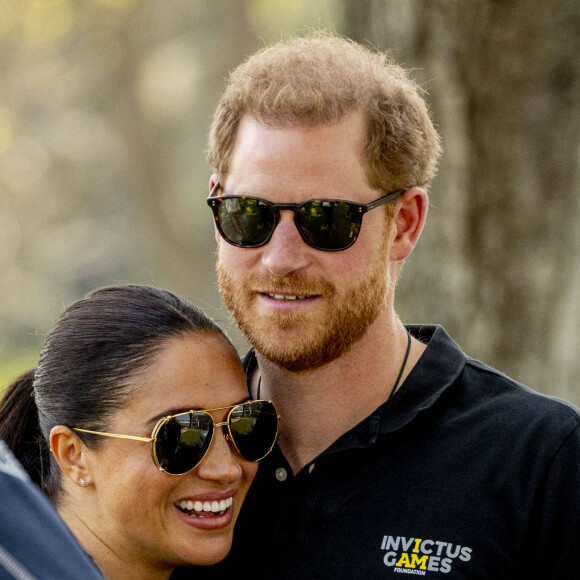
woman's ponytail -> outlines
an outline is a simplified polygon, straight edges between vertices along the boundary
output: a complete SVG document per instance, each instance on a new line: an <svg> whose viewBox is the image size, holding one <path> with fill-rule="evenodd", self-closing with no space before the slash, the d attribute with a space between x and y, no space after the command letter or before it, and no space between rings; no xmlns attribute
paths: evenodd
<svg viewBox="0 0 580 580"><path fill-rule="evenodd" d="M31 477L34 482L41 486L45 475L44 471L49 469L50 461L50 454L49 447L42 434L40 427L37 407L34 395L33 385L35 370L33 369L26 372L12 382L7 388L0 402L0 439L4 440Z"/></svg>

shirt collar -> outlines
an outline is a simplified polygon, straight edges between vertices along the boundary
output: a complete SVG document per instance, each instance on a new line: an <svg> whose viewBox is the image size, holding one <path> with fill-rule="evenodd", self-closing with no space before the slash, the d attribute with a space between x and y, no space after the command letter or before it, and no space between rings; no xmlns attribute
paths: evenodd
<svg viewBox="0 0 580 580"><path fill-rule="evenodd" d="M375 442L379 435L393 433L408 424L420 413L432 407L451 386L461 373L466 363L467 357L440 325L410 325L406 327L413 337L427 344L427 348L398 391L391 399L383 404L354 428L342 436L321 455L325 455L346 447L366 447ZM248 382L257 363L253 348L242 359Z"/></svg>
<svg viewBox="0 0 580 580"><path fill-rule="evenodd" d="M375 443L380 436L395 432L407 425L421 413L431 408L454 383L464 368L467 358L460 348L439 325L411 325L406 328L415 338L427 344L427 348L398 391L391 399L380 406L368 417L333 443L321 456L349 448L365 448Z"/></svg>
<svg viewBox="0 0 580 580"><path fill-rule="evenodd" d="M399 390L391 400L379 407L375 413L380 417L380 432L384 433L396 430L407 424L419 413L432 407L456 380L463 370L466 363L467 358L456 343L452 340L442 327L438 325L411 325L406 328L416 339L427 343L427 348Z"/></svg>

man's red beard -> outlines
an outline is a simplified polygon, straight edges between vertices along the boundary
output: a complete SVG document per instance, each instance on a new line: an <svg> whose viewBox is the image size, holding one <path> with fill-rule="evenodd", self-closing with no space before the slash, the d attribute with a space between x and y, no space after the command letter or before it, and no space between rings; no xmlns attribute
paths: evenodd
<svg viewBox="0 0 580 580"><path fill-rule="evenodd" d="M248 341L257 352L279 367L292 372L301 372L314 370L342 356L363 336L385 306L388 285L386 253L380 253L384 261L378 259L372 271L354 287L341 296L330 282L323 280L310 281L297 274L282 277L268 276L236 279L227 273L219 257L217 266L219 287L225 304ZM285 293L298 296L317 296L317 305L304 313L282 313L273 311L258 315L257 292L266 293Z"/></svg>

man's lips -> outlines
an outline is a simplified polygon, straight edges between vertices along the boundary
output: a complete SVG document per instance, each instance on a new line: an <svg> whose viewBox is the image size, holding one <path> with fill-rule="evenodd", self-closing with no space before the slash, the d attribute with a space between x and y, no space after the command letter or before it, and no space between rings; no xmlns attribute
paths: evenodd
<svg viewBox="0 0 580 580"><path fill-rule="evenodd" d="M307 291L303 289L293 289L287 290L275 289L269 290L257 289L255 293L274 300L287 301L311 299L321 297L321 294L317 292Z"/></svg>
<svg viewBox="0 0 580 580"><path fill-rule="evenodd" d="M274 300L281 300L285 301L292 300L302 300L306 298L310 298L313 296L303 295L282 294L278 293L263 293Z"/></svg>
<svg viewBox="0 0 580 580"><path fill-rule="evenodd" d="M292 318L304 315L308 312L313 311L317 304L321 304L322 296L313 294L299 294L275 292L259 293L255 295L255 304L260 314L266 317L275 316L283 316Z"/></svg>

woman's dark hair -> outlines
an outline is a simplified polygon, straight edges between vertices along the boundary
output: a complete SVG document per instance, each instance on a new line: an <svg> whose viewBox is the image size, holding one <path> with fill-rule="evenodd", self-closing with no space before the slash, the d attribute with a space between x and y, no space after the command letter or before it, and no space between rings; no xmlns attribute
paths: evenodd
<svg viewBox="0 0 580 580"><path fill-rule="evenodd" d="M46 339L37 368L24 373L8 387L0 404L0 434L34 480L55 504L61 491L60 470L49 449L49 437L52 426L63 425L98 431L106 430L112 414L124 406L135 387L133 379L148 367L155 355L169 339L193 333L210 332L219 335L233 349L222 330L197 307L169 292L146 286L126 285L100 288L68 307L60 317ZM102 438L79 433L88 447L95 448L102 443Z"/></svg>

